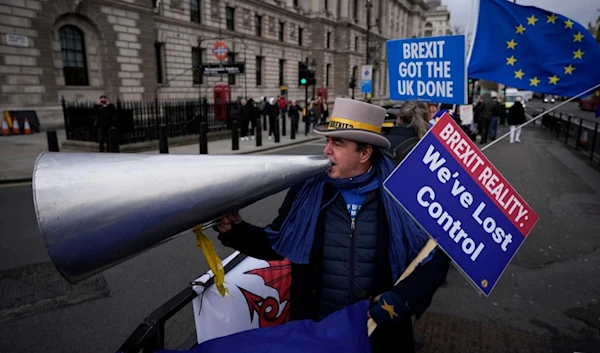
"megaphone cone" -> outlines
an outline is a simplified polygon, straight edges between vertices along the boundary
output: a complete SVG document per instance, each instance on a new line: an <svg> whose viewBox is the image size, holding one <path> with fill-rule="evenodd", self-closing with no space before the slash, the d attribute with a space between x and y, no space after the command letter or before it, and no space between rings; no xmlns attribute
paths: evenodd
<svg viewBox="0 0 600 353"><path fill-rule="evenodd" d="M288 188L328 169L331 165L327 158L319 156L248 156L121 154L75 153L60 153L44 152L36 160L33 175L33 196L39 227L51 259L62 276L71 283L76 283L141 253L197 225L211 221L225 214L245 207L259 200Z"/></svg>

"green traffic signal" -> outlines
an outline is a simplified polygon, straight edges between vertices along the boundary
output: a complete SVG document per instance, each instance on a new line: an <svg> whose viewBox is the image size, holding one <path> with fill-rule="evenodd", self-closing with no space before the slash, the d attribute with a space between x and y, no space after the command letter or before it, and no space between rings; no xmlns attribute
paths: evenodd
<svg viewBox="0 0 600 353"><path fill-rule="evenodd" d="M307 82L308 81L304 78L303 77L300 81L302 85L305 85Z"/></svg>

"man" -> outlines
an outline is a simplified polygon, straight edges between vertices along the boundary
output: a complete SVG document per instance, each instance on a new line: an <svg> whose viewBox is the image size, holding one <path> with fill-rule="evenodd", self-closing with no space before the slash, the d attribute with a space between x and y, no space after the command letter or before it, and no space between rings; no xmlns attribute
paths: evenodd
<svg viewBox="0 0 600 353"><path fill-rule="evenodd" d="M492 117L489 124L489 138L493 141L496 139L498 127L500 122L500 119L502 115L504 107L502 107L500 103L498 101L497 97L492 97L492 106L493 104L492 113Z"/></svg>
<svg viewBox="0 0 600 353"><path fill-rule="evenodd" d="M332 162L332 167L326 172L290 189L279 211L279 215L269 227L261 228L244 222L238 212L225 216L216 228L222 243L250 256L267 260L287 258L292 262L292 278L290 306L292 320L305 319L321 320L328 315L360 300L373 299L373 304L368 313L379 325L371 337L373 352L414 352L411 316L420 316L428 307L436 290L443 281L448 269L449 261L442 251L436 251L409 276L396 286L394 284L427 240L427 236L380 185L395 166L387 159L382 157L381 149L390 149L390 141L380 134L386 111L381 107L349 99L337 99L329 123L319 124L314 129L315 133L326 136L327 142L324 152Z"/></svg>
<svg viewBox="0 0 600 353"><path fill-rule="evenodd" d="M109 128L114 125L115 121L114 121L116 110L114 106L110 101L105 95L101 95L99 99L96 104L97 116L96 114L95 126L97 130L99 146L99 152L105 152L105 145L108 145L108 138Z"/></svg>
<svg viewBox="0 0 600 353"><path fill-rule="evenodd" d="M289 108L289 117L291 118L292 126L292 130L293 128L296 134L298 131L300 115L302 112L302 108L298 105L296 100L292 100L291 104Z"/></svg>

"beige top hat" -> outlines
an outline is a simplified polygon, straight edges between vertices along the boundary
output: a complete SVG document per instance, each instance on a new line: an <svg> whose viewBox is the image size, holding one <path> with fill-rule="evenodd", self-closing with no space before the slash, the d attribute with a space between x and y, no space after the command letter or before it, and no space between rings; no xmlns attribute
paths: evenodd
<svg viewBox="0 0 600 353"><path fill-rule="evenodd" d="M386 113L384 108L371 104L355 100L344 98L336 98L329 123L322 123L315 126L314 132L322 135L341 138L368 144L387 149L391 147L390 141L381 134L382 128Z"/></svg>

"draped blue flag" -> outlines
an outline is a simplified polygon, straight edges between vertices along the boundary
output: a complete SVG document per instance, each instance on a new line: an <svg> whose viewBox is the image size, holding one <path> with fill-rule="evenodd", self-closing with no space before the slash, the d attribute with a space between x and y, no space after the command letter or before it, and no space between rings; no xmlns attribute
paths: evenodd
<svg viewBox="0 0 600 353"><path fill-rule="evenodd" d="M574 96L600 83L600 47L590 33L580 24L564 16L531 6L523 6L504 0L480 0L479 18L468 69L469 77L502 83L510 87L563 96Z"/></svg>
<svg viewBox="0 0 600 353"><path fill-rule="evenodd" d="M349 353L371 353L371 347L368 335L367 324L367 312L371 302L364 300L333 313L318 323L311 320L294 321L278 326L254 329L207 341L191 349L186 353L223 353L227 352L238 353L328 353L340 352ZM183 351L164 350L157 353L179 353Z"/></svg>

